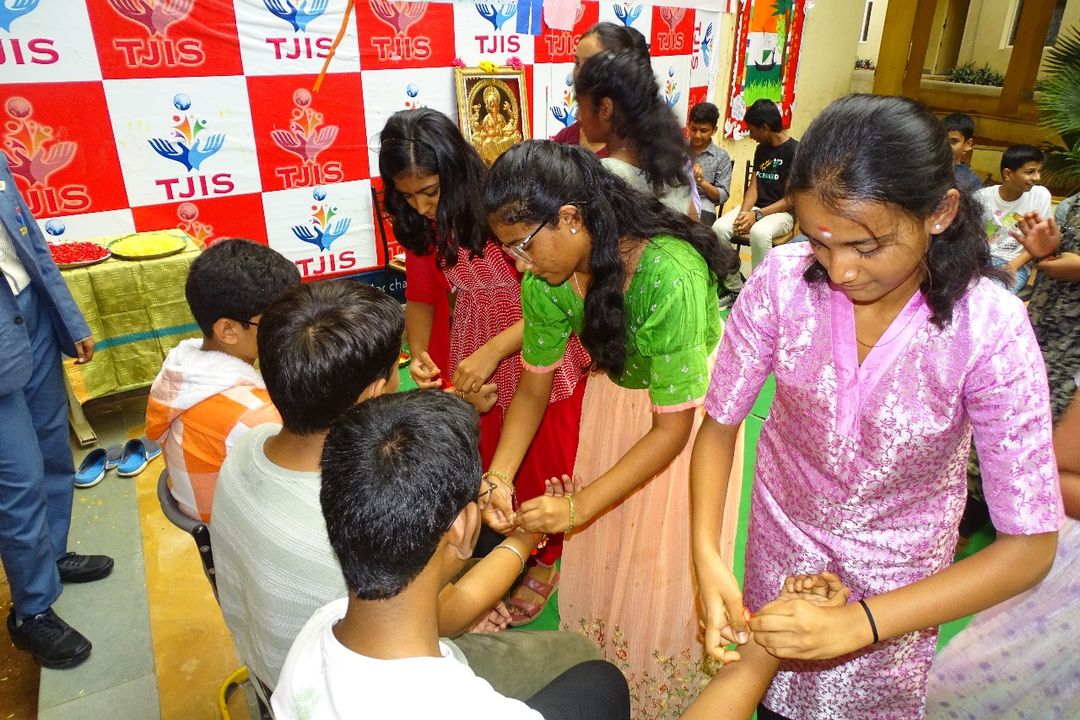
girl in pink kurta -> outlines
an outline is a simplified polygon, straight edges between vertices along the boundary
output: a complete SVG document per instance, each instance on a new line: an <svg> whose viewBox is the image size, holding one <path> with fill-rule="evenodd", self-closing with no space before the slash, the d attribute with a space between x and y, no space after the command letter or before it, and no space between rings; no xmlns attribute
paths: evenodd
<svg viewBox="0 0 1080 720"><path fill-rule="evenodd" d="M1052 447L1047 385L1040 355L1022 304L991 280L988 250L978 231L977 211L954 187L945 130L924 108L904 98L850 96L835 102L809 127L793 164L788 189L809 242L778 247L752 275L733 310L717 357L692 469L695 563L707 616L707 647L722 658L721 638L744 633L743 604L756 614L748 623L754 640L785 661L766 696L758 718L918 718L923 716L927 672L934 652L938 624L1002 601L1036 583L1050 567L1063 514ZM737 430L770 372L776 379L776 396L760 436L752 497L744 597L719 559L717 518ZM965 496L965 468L972 430L986 480L987 499L999 538L991 547L950 567ZM787 574L832 571L852 590L851 605L818 609L802 602L769 603Z"/></svg>

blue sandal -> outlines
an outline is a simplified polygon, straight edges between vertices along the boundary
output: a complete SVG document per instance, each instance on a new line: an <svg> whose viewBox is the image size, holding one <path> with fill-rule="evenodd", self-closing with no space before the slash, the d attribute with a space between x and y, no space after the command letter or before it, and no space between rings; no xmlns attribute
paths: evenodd
<svg viewBox="0 0 1080 720"><path fill-rule="evenodd" d="M156 443L150 440L143 438L130 440L124 445L122 455L117 468L117 474L121 477L134 477L141 473L151 461L161 454L161 447Z"/></svg>
<svg viewBox="0 0 1080 720"><path fill-rule="evenodd" d="M84 457L75 474L74 481L74 487L83 489L93 487L102 481L108 468L108 452L102 448L94 448Z"/></svg>

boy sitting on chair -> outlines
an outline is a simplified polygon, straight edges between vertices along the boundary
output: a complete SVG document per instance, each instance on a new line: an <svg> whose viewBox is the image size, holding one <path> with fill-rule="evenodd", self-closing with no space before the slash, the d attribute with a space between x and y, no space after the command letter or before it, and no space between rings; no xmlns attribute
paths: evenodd
<svg viewBox="0 0 1080 720"><path fill-rule="evenodd" d="M774 238L781 237L793 229L794 219L790 202L785 196L787 179L798 142L784 132L780 110L773 101L763 98L754 102L746 111L744 118L750 137L758 143L753 159L751 179L740 206L727 213L715 222L713 229L722 243L729 243L734 234L748 236L751 248L752 268L756 268L771 250ZM724 284L730 293L738 293L742 286L742 279L736 274L725 279Z"/></svg>
<svg viewBox="0 0 1080 720"><path fill-rule="evenodd" d="M203 338L183 340L169 353L151 387L146 410L146 436L163 447L171 492L184 514L208 523L218 474L226 455L245 432L259 423L279 421L258 370L253 367L258 355L256 341L261 314L274 298L287 289L300 284L301 276L295 264L265 245L241 239L225 239L210 246L191 265L184 290L191 312L203 333Z"/></svg>

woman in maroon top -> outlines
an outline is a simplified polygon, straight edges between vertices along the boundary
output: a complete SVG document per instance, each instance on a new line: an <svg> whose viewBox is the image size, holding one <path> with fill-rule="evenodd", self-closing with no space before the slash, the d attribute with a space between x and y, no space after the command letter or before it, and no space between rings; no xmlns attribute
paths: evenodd
<svg viewBox="0 0 1080 720"><path fill-rule="evenodd" d="M649 57L649 50L645 37L636 29L609 22L599 22L590 27L580 38L575 50L573 76L575 83L582 64L591 57L605 51L618 52L632 51L647 61ZM608 153L604 143L592 142L581 130L580 122L576 121L559 131L550 139L561 144L579 145L595 152L601 158L607 157Z"/></svg>
<svg viewBox="0 0 1080 720"><path fill-rule="evenodd" d="M520 302L520 274L488 231L481 201L485 165L451 120L435 110L425 108L395 113L387 122L380 135L379 167L396 238L406 250L406 333L412 357L408 370L419 387L451 387L481 412L481 455L486 468L501 435L503 418L516 389L522 370L520 355L523 327ZM557 373L548 411L515 482L519 502L543 494L548 477L572 476L577 447L581 405L589 356L575 339L571 354ZM512 623L523 624L538 615L558 579L553 565L561 552L561 536L554 536L537 556L523 587L511 599ZM448 349L438 333L445 330L452 298Z"/></svg>

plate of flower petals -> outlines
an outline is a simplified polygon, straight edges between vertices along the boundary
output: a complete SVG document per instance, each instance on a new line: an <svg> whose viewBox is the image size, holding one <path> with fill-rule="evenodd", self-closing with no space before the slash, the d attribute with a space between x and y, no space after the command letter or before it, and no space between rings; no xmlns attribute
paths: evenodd
<svg viewBox="0 0 1080 720"><path fill-rule="evenodd" d="M105 261L111 256L110 251L98 243L89 241L71 241L58 243L49 242L48 246L53 259L59 269L70 269L89 266Z"/></svg>

